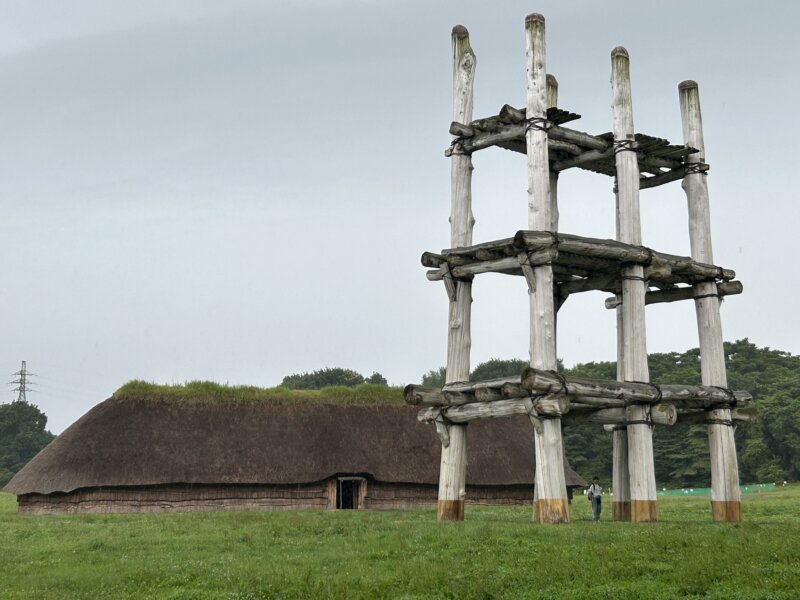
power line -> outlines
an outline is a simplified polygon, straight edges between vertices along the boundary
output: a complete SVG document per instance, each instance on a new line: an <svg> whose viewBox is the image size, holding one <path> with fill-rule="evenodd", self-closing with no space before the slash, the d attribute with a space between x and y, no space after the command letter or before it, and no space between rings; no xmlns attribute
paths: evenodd
<svg viewBox="0 0 800 600"><path fill-rule="evenodd" d="M23 360L21 364L21 369L12 375L17 378L8 383L18 385L12 391L18 392L17 402L26 402L26 393L29 391L33 391L29 386L28 378L35 375L35 374L27 372L26 361Z"/></svg>

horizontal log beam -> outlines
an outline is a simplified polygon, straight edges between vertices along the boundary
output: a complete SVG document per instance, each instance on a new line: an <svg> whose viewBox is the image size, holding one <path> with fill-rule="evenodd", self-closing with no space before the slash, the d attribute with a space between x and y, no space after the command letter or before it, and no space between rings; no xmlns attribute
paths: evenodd
<svg viewBox="0 0 800 600"><path fill-rule="evenodd" d="M678 424L685 425L704 424L705 425L716 422L711 416L709 412L702 410L688 412L684 411L679 411ZM758 418L757 412L755 408L731 408L731 421L734 423L744 423L751 424L757 422Z"/></svg>
<svg viewBox="0 0 800 600"><path fill-rule="evenodd" d="M457 266L452 266L448 269L454 278L461 279L488 272L521 274L523 265L535 266L549 263L557 258L559 252L554 248L548 248L528 253L521 253L517 256L512 256L476 262ZM436 270L428 271L425 276L431 281L439 281L444 279L445 272L441 267Z"/></svg>
<svg viewBox="0 0 800 600"><path fill-rule="evenodd" d="M566 397L555 395L547 395L534 398L517 398L500 400L492 402L478 402L462 405L446 407L437 407L431 406L422 409L418 414L418 421L433 423L441 416L445 421L460 424L475 420L487 418L502 418L517 415L529 415L549 418L558 417L569 412L570 405Z"/></svg>
<svg viewBox="0 0 800 600"><path fill-rule="evenodd" d="M564 426L572 426L587 423L626 425L630 423L625 408L570 408L563 396L546 396L538 398L521 398L501 400L489 403L476 403L442 408L434 407L423 408L418 414L418 421L432 423L444 421L459 424L486 418L505 418L518 415L532 415L536 417L560 417ZM654 425L671 426L679 422L679 412L674 406L667 404L657 404L650 407L650 415L648 421Z"/></svg>
<svg viewBox="0 0 800 600"><path fill-rule="evenodd" d="M645 304L650 304L670 302L694 299L696 294L693 286L647 292L645 299ZM741 294L743 290L742 282L734 280L717 284L717 288L719 297ZM622 304L620 296L614 296L605 300L605 308L610 309L616 308Z"/></svg>
<svg viewBox="0 0 800 600"><path fill-rule="evenodd" d="M661 385L646 383L628 382L570 377L564 377L553 372L531 368L527 368L522 375L522 386L532 393L554 393L625 400L629 403L668 403L669 401L698 403L704 406L725 405L748 402L753 398L748 392L730 390L718 387L667 384Z"/></svg>
<svg viewBox="0 0 800 600"><path fill-rule="evenodd" d="M562 417L562 423L566 426L587 423L626 425L630 422L627 417L625 408L580 409L572 408L569 412ZM655 404L650 407L649 422L655 425L673 426L678 420L678 411L674 406L667 404Z"/></svg>

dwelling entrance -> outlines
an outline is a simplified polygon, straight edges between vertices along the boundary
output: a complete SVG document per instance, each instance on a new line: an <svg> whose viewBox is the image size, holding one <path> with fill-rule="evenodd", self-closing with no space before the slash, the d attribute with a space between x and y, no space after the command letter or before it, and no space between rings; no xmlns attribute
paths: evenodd
<svg viewBox="0 0 800 600"><path fill-rule="evenodd" d="M364 478L358 477L341 477L337 479L336 509L357 509L362 508L363 497L365 490L365 482Z"/></svg>

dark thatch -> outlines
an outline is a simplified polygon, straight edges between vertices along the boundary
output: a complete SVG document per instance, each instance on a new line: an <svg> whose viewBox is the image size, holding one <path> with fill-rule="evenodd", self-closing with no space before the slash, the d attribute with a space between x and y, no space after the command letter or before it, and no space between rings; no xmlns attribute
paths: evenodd
<svg viewBox="0 0 800 600"><path fill-rule="evenodd" d="M17 495L64 493L86 488L186 484L294 484L322 481L338 474L363 474L375 481L414 484L437 484L439 475L440 443L433 428L416 422L417 408L404 406L376 406L299 403L294 405L247 402L230 403L194 402L150 397L146 399L124 396L111 398L92 409L37 455L4 488ZM467 480L469 485L534 485L532 428L530 422L525 417L475 422L469 425L469 462ZM566 471L568 486L586 486L586 482L568 467Z"/></svg>

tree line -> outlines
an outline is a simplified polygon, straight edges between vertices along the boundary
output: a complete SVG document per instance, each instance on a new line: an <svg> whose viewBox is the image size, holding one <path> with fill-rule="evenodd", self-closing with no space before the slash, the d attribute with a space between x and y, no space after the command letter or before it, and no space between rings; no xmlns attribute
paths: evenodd
<svg viewBox="0 0 800 600"><path fill-rule="evenodd" d="M18 400L13 402L0 405L0 488L4 486L13 476L20 469L56 436L46 430L47 417L38 407L26 401Z"/></svg>

